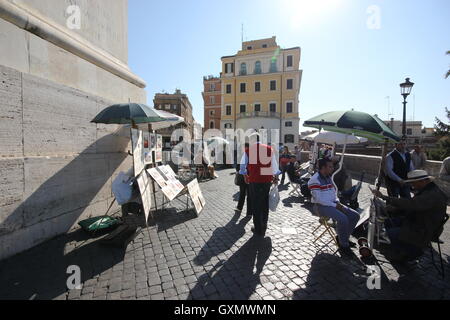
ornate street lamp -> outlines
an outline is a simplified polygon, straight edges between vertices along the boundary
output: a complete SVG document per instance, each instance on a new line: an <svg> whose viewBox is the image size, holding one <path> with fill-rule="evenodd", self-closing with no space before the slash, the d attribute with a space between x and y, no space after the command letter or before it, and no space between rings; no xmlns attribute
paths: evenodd
<svg viewBox="0 0 450 320"><path fill-rule="evenodd" d="M410 78L406 78L404 83L400 84L401 91L401 95L402 95L404 100L403 103L403 113L402 132L402 139L406 141L406 106L407 102L406 99L407 97L410 93L414 84L413 82L410 82Z"/></svg>

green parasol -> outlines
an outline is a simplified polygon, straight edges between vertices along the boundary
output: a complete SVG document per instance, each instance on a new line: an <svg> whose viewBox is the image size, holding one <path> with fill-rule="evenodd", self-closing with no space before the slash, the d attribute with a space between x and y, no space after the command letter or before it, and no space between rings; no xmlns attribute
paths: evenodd
<svg viewBox="0 0 450 320"><path fill-rule="evenodd" d="M116 104L108 107L101 111L91 122L97 123L112 124L133 124L159 122L168 120L160 115L158 111L144 104L130 103L125 103L123 104Z"/></svg>
<svg viewBox="0 0 450 320"><path fill-rule="evenodd" d="M383 142L386 138L392 141L399 141L400 139L386 124L375 115L371 115L367 113L356 111L331 111L312 118L304 122L304 126L308 127L312 127L325 130L363 137L379 142Z"/></svg>

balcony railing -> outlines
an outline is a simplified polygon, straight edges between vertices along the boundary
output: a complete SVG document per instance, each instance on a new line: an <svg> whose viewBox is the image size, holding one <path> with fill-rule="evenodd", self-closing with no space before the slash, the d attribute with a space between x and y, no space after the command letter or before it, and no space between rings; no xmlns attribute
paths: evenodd
<svg viewBox="0 0 450 320"><path fill-rule="evenodd" d="M279 118L281 117L280 113L276 112L257 111L252 112L238 113L236 117L237 119L244 118L262 117L275 118Z"/></svg>

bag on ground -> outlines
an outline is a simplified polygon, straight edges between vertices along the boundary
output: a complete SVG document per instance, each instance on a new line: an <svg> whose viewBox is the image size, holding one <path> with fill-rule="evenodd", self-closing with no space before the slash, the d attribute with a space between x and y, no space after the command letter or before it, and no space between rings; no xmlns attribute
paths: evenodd
<svg viewBox="0 0 450 320"><path fill-rule="evenodd" d="M277 185L272 185L272 186L269 193L269 207L270 211L275 212L279 203L280 199L280 198Z"/></svg>

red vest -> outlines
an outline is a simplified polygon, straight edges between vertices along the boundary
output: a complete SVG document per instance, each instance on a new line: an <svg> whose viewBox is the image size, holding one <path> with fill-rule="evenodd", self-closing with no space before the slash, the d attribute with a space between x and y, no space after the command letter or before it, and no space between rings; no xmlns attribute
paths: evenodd
<svg viewBox="0 0 450 320"><path fill-rule="evenodd" d="M259 143L255 143L257 144L252 144L246 152L249 161L248 163L247 170L249 178L249 183L267 183L272 181L273 175L271 166L272 164L272 153L273 151L271 147L267 145Z"/></svg>

